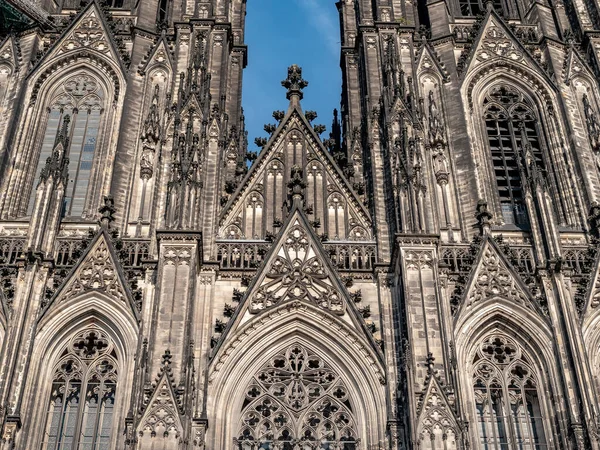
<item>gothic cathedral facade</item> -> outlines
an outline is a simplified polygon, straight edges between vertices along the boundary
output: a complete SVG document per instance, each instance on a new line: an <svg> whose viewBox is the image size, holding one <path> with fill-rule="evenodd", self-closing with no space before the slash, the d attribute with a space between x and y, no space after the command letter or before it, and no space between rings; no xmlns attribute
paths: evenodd
<svg viewBox="0 0 600 450"><path fill-rule="evenodd" d="M329 134L301 104L307 84L298 65L283 69L281 107L256 143L260 151L249 151L241 104L242 74L248 60L244 36L246 8L262 0L3 0L0 10L0 449L297 450L600 450L600 1L592 0L340 0L342 100Z"/></svg>

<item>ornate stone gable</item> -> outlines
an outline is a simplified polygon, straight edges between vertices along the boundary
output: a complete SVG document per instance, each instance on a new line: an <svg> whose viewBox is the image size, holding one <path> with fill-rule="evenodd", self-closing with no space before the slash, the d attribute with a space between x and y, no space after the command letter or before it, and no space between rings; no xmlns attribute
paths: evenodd
<svg viewBox="0 0 600 450"><path fill-rule="evenodd" d="M139 66L138 72L142 75L146 73L148 69L156 65L162 65L168 67L172 70L174 66L173 61L173 56L169 48L166 38L162 35L156 43L151 46L147 56L142 61Z"/></svg>
<svg viewBox="0 0 600 450"><path fill-rule="evenodd" d="M270 311L287 305L306 304L323 311L332 323L342 321L364 337L375 348L378 348L364 321L339 277L330 259L310 225L304 213L295 207L279 234L240 301L240 304L226 326L219 342L225 342L232 333L243 325L253 321L259 321Z"/></svg>
<svg viewBox="0 0 600 450"><path fill-rule="evenodd" d="M594 76L589 68L588 64L584 61L577 50L571 46L568 50L563 66L563 79L565 84L569 85L573 79L578 76L584 76L590 79L594 79Z"/></svg>
<svg viewBox="0 0 600 450"><path fill-rule="evenodd" d="M497 60L499 63L503 60L505 64L509 62L523 66L530 70L534 70L545 78L548 82L552 83L546 73L514 34L508 27L502 18L501 19L496 12L492 11L488 13L481 26L478 36L470 49L465 50L466 53L461 56L461 61L466 61L463 67L462 74L466 75L472 72L477 67Z"/></svg>
<svg viewBox="0 0 600 450"><path fill-rule="evenodd" d="M222 211L218 236L222 239L265 239L267 231L272 231L274 221L284 221L287 213L283 206L287 200L287 184L292 166L297 165L301 167L307 181L306 198L307 210L312 222L319 222L319 232L327 235L329 240L372 240L371 219L367 210L350 184L314 132L301 110L294 108L286 116L265 147L238 188Z"/></svg>
<svg viewBox="0 0 600 450"><path fill-rule="evenodd" d="M449 76L447 71L440 60L434 49L428 44L422 46L416 57L416 63L417 73L430 72L438 73L444 83L448 80Z"/></svg>
<svg viewBox="0 0 600 450"><path fill-rule="evenodd" d="M541 310L533 303L531 295L524 284L497 247L488 238L482 246L474 271L471 275L462 303L457 312L457 317L460 316L462 310L473 308L479 304L492 299L503 299L533 309L542 314Z"/></svg>
<svg viewBox="0 0 600 450"><path fill-rule="evenodd" d="M475 54L477 61L483 62L498 57L507 58L519 62L523 60L524 56L523 50L519 48L515 42L508 36L507 31L497 24L494 20L490 20L486 28L483 33L479 48Z"/></svg>
<svg viewBox="0 0 600 450"><path fill-rule="evenodd" d="M417 404L418 421L416 429L417 435L417 440L428 439L436 433L436 431L441 431L452 444L461 439L461 432L452 403L454 399L446 394L438 379L435 375L430 374L425 387ZM451 444L449 448L455 448Z"/></svg>
<svg viewBox="0 0 600 450"><path fill-rule="evenodd" d="M288 300L298 300L310 302L337 315L344 315L346 308L342 295L332 283L331 276L316 251L307 232L298 219L293 221L293 226L286 232L274 258L265 269L263 281L256 291L249 299L249 312L257 313Z"/></svg>
<svg viewBox="0 0 600 450"><path fill-rule="evenodd" d="M48 304L46 310L50 309L55 304L59 304L72 298L90 292L102 292L111 297L129 305L137 318L138 314L124 279L121 268L107 233L103 229L88 248L65 281Z"/></svg>
<svg viewBox="0 0 600 450"><path fill-rule="evenodd" d="M157 436L161 437L173 434L176 436L180 436L183 430L180 415L180 410L176 399L175 392L166 370L159 379L155 386L154 390L148 398L146 398L146 403L139 421L138 431L142 436L147 433L152 436Z"/></svg>
<svg viewBox="0 0 600 450"><path fill-rule="evenodd" d="M92 1L83 10L52 47L37 64L38 66L46 61L71 53L76 53L87 52L90 54L102 55L120 65L122 71L125 72L122 58L115 44L110 31L96 2Z"/></svg>

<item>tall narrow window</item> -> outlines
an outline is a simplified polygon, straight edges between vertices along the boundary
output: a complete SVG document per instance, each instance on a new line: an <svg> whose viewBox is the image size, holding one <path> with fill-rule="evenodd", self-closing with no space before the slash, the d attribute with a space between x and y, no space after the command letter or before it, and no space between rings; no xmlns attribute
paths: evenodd
<svg viewBox="0 0 600 450"><path fill-rule="evenodd" d="M519 92L506 86L496 86L490 90L484 101L486 130L492 159L492 163L498 190L499 199L504 223L522 226L528 226L528 218L524 199L523 182L525 161L531 159L541 171L545 171L544 162L535 117L530 107Z"/></svg>
<svg viewBox="0 0 600 450"><path fill-rule="evenodd" d="M502 335L487 336L479 347L474 360L473 384L480 448L486 450L542 450L547 448L544 432L542 411L538 389L538 382L531 366L517 345L507 337Z"/></svg>
<svg viewBox="0 0 600 450"><path fill-rule="evenodd" d="M50 103L47 122L38 161L27 214L32 214L35 198L35 187L41 171L52 152L56 138L66 115L70 116L70 144L68 150L69 164L68 168L69 178L66 188L63 213L67 216L82 216L85 211L85 206L89 186L103 108L104 94L97 81L86 74L79 74L70 78L61 85Z"/></svg>
<svg viewBox="0 0 600 450"><path fill-rule="evenodd" d="M99 329L89 329L73 337L54 370L44 439L42 450L86 449L97 450L109 449L114 420L113 413L117 381L116 357L111 340Z"/></svg>
<svg viewBox="0 0 600 450"><path fill-rule="evenodd" d="M169 0L159 0L157 23L162 26L166 26L167 25L169 10Z"/></svg>

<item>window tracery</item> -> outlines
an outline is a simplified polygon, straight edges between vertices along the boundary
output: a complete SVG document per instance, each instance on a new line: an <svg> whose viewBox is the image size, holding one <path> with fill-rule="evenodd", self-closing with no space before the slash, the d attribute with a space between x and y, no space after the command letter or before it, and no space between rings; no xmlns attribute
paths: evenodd
<svg viewBox="0 0 600 450"><path fill-rule="evenodd" d="M57 136L66 117L70 118L70 125L68 153L69 164L68 173L68 183L65 189L63 214L67 216L82 216L85 212L85 206L92 173L92 168L98 140L104 101L104 93L97 80L85 73L79 73L62 83L49 103L47 121L34 178L34 187L47 160L52 154ZM27 214L32 214L35 198L35 188L32 188Z"/></svg>
<svg viewBox="0 0 600 450"><path fill-rule="evenodd" d="M246 395L242 410L240 430L234 441L236 448L242 450L270 449L275 450L291 450L299 448L308 450L325 449L357 450L359 442L357 436L352 407L349 400L348 391L340 377L325 361L299 344L293 344L272 358L254 377L246 390Z"/></svg>
<svg viewBox="0 0 600 450"><path fill-rule="evenodd" d="M113 426L114 407L117 381L117 358L112 341L105 333L96 328L90 328L79 333L72 338L54 369L43 445L42 450L59 450L76 448L100 450L109 449Z"/></svg>
<svg viewBox="0 0 600 450"><path fill-rule="evenodd" d="M510 86L500 85L491 88L484 100L484 117L494 173L496 181L503 220L505 224L512 224L520 226L528 226L529 222L525 203L524 184L524 177L525 161L536 168L541 173L545 173L545 165L538 130L537 120L529 104L520 92Z"/></svg>
<svg viewBox="0 0 600 450"><path fill-rule="evenodd" d="M536 450L548 448L545 436L541 401L539 389L539 381L528 359L517 344L507 336L495 334L484 339L478 349L473 361L473 383L480 448L488 450L507 450L511 449L528 450Z"/></svg>

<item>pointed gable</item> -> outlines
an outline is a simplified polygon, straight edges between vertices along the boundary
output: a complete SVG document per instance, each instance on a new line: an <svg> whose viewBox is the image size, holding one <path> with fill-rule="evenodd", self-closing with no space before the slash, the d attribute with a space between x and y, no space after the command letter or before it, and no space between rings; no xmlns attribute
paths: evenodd
<svg viewBox="0 0 600 450"><path fill-rule="evenodd" d="M312 208L311 221L320 222L319 232L327 235L330 240L372 240L371 220L368 212L355 192L330 155L326 150L299 107L292 106L235 193L226 205L221 215L218 236L224 239L238 238L249 239L265 239L267 231L272 231L274 220L283 221L287 214L285 207L288 189L287 185L293 165L301 166L307 182L306 193L306 203Z"/></svg>
<svg viewBox="0 0 600 450"><path fill-rule="evenodd" d="M443 82L448 81L448 74L437 56L434 51L429 44L427 44L422 46L417 55L416 60L417 73L428 72L433 72L438 74Z"/></svg>
<svg viewBox="0 0 600 450"><path fill-rule="evenodd" d="M594 79L594 76L589 68L587 64L581 57L575 48L571 46L568 51L564 64L563 69L563 77L565 84L569 85L574 78L582 75L591 80Z"/></svg>
<svg viewBox="0 0 600 450"><path fill-rule="evenodd" d="M341 320L356 333L363 336L372 348L379 354L380 351L332 264L330 259L310 225L304 213L295 206L283 227L241 301L239 306L227 326L219 342L224 342L227 336L255 318L261 319L263 313L281 306L296 304L305 304L321 310L334 321Z"/></svg>
<svg viewBox="0 0 600 450"><path fill-rule="evenodd" d="M546 73L514 34L508 27L502 18L493 10L488 13L481 26L479 34L472 46L464 68L463 75L471 72L479 66L495 60L507 60L512 62L534 70L545 79L548 83L553 84Z"/></svg>
<svg viewBox="0 0 600 450"><path fill-rule="evenodd" d="M545 315L517 273L492 239L486 238L483 243L472 274L469 279L463 299L456 317L460 317L462 311L468 310L488 300L499 299L510 301L535 311L541 316Z"/></svg>
<svg viewBox="0 0 600 450"><path fill-rule="evenodd" d="M57 307L62 303L74 297L90 292L101 292L128 305L137 319L139 314L131 295L110 239L106 230L102 229L88 247L62 285L57 291L44 310L44 314L49 310Z"/></svg>
<svg viewBox="0 0 600 450"><path fill-rule="evenodd" d="M140 435L147 433L152 436L166 437L173 436L180 436L183 431L181 416L181 409L177 398L175 386L170 366L171 354L167 351L163 357L163 364L152 389L146 391L146 396L139 423L138 428Z"/></svg>
<svg viewBox="0 0 600 450"><path fill-rule="evenodd" d="M437 430L443 430L445 434L452 430L454 436L448 436L449 439L454 439L460 434L460 430L454 409L449 398L437 377L434 373L429 373L424 390L417 405L418 422L417 423L417 432L419 436L425 436L428 438Z"/></svg>
<svg viewBox="0 0 600 450"><path fill-rule="evenodd" d="M168 44L164 33L151 47L148 54L141 63L138 71L140 74L144 74L151 68L156 65L163 65L169 68L173 73L174 69L173 58L168 46Z"/></svg>
<svg viewBox="0 0 600 450"><path fill-rule="evenodd" d="M36 66L37 68L46 61L72 53L76 53L81 51L92 52L92 54L100 55L104 56L110 60L118 63L123 74L126 73L121 54L117 48L108 26L100 9L96 1L92 1L84 8L62 35Z"/></svg>

